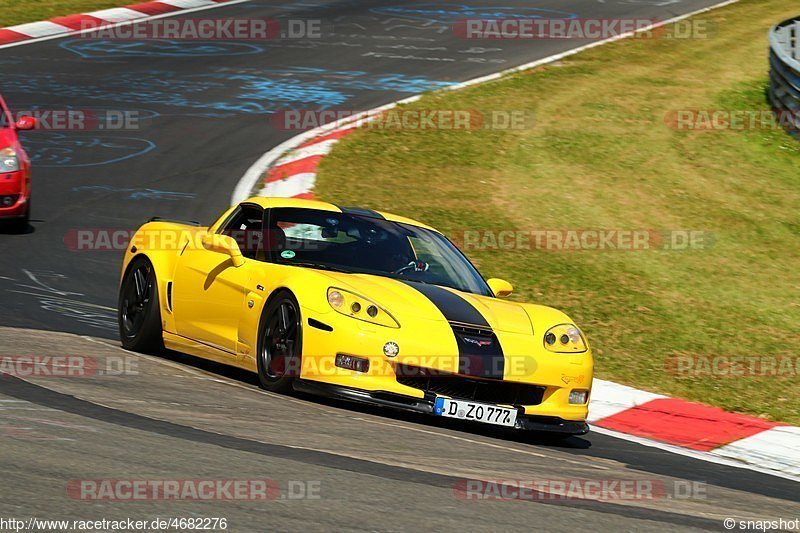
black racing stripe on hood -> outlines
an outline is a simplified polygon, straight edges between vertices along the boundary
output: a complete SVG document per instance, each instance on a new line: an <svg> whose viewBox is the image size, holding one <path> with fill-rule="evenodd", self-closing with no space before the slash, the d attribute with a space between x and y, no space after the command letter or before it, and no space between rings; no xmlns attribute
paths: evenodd
<svg viewBox="0 0 800 533"><path fill-rule="evenodd" d="M499 340L492 330L488 322L478 310L462 297L450 291L437 286L400 280L424 295L439 309L451 326L459 351L459 366L458 373L469 376L501 380L504 376L505 358Z"/></svg>
<svg viewBox="0 0 800 533"><path fill-rule="evenodd" d="M489 324L480 312L468 302L456 294L440 287L433 285L402 280L407 285L417 290L427 297L442 313L448 322L457 322L463 324L469 324L490 329Z"/></svg>

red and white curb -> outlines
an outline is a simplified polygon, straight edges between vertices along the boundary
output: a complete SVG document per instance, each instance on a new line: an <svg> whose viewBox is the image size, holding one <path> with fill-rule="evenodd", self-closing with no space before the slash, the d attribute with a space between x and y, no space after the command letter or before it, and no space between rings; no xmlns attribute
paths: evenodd
<svg viewBox="0 0 800 533"><path fill-rule="evenodd" d="M249 0L159 0L120 7L54 18L46 21L41 21L0 28L0 48L10 47L37 41L67 36L138 21L149 20L172 15L180 11L189 12L219 7L224 4L234 4Z"/></svg>
<svg viewBox="0 0 800 533"><path fill-rule="evenodd" d="M800 481L800 428L768 421L754 416L728 412L719 408L644 391L604 380L594 379L588 419L594 431L605 433L706 460L734 466L741 466L786 478Z"/></svg>
<svg viewBox="0 0 800 533"><path fill-rule="evenodd" d="M275 162L264 178L263 187L258 194L262 196L271 196L313 198L312 190L316 180L316 170L323 157L329 153L337 141L355 130L355 127L349 127L345 126L314 138L287 153Z"/></svg>
<svg viewBox="0 0 800 533"><path fill-rule="evenodd" d="M800 481L800 428L771 422L752 416L727 412L719 408L672 398L599 379L594 379L588 419L594 432L607 434L627 440L712 462L750 469L793 480ZM232 203L242 201L254 193L263 196L312 198L318 165L340 139L356 130L358 122L401 104L416 101L420 96L410 97L301 134L279 145L262 156L242 178L233 194ZM530 69L625 36L599 42L498 73L455 85L447 89L456 89L496 79L508 73ZM664 22L658 25L668 24L713 9L734 3L739 0L730 0L709 8L702 9Z"/></svg>

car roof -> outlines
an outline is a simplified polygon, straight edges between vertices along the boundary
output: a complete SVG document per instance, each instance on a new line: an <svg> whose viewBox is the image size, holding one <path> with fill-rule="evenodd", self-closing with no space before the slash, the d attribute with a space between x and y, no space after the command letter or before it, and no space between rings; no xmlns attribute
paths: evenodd
<svg viewBox="0 0 800 533"><path fill-rule="evenodd" d="M321 210L334 212L355 214L385 219L394 222L403 223L431 230L441 234L441 232L428 225L409 218L381 211L375 211L370 209L355 207L345 207L322 201L299 198L273 197L252 197L242 202L258 205L266 209L284 207Z"/></svg>

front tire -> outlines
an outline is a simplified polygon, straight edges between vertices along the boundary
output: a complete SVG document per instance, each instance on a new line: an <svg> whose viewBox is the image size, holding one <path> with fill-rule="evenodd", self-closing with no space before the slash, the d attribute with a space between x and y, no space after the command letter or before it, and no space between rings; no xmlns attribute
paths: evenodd
<svg viewBox="0 0 800 533"><path fill-rule="evenodd" d="M257 362L259 383L266 390L284 393L291 390L293 382L300 375L302 348L302 322L299 305L293 294L285 289L275 294L267 305L261 321Z"/></svg>
<svg viewBox="0 0 800 533"><path fill-rule="evenodd" d="M118 319L121 343L124 348L133 351L144 353L157 353L163 349L163 341L157 280L152 263L145 256L139 256L131 262L121 285L118 304Z"/></svg>

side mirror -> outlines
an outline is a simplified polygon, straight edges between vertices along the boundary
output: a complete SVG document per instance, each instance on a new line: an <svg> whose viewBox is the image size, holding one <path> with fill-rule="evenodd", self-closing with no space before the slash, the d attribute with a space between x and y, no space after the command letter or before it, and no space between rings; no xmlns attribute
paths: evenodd
<svg viewBox="0 0 800 533"><path fill-rule="evenodd" d="M226 235L220 234L207 234L202 237L202 243L205 249L230 256L234 267L241 267L244 263L244 258L238 245L234 239Z"/></svg>
<svg viewBox="0 0 800 533"><path fill-rule="evenodd" d="M15 125L16 129L21 130L31 130L37 128L38 122L36 118L32 116L20 116Z"/></svg>
<svg viewBox="0 0 800 533"><path fill-rule="evenodd" d="M502 279L496 278L492 278L488 280L487 279L487 283L494 294L498 297L505 297L510 295L513 291L513 286L509 282Z"/></svg>

